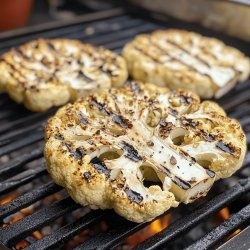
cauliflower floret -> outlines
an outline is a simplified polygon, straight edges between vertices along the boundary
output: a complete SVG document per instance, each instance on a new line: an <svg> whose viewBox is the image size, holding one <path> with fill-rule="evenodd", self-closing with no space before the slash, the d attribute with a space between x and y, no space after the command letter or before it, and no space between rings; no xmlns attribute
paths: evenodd
<svg viewBox="0 0 250 250"><path fill-rule="evenodd" d="M154 83L160 86L170 87L171 89L186 88L196 93L203 98L209 98L214 97L219 98L233 88L238 81L243 82L249 77L250 69L250 61L243 53L232 47L227 46L222 42L214 38L205 37L196 33L183 30L171 29L163 31L156 31L151 34L142 34L137 36L134 40L127 43L123 50L123 55L127 62L130 75L136 80L147 81Z"/></svg>
<svg viewBox="0 0 250 250"><path fill-rule="evenodd" d="M81 43L80 41L67 39L53 39L47 40L43 39L39 39L27 43L2 55L0 59L0 90L7 92L12 99L19 103L23 103L29 109L35 111L45 111L54 106L59 106L70 101L75 101L78 97L82 97L88 95L93 92L99 92L106 88L113 86L119 86L125 82L127 78L127 70L125 60L116 54L108 50L103 48Z"/></svg>
<svg viewBox="0 0 250 250"><path fill-rule="evenodd" d="M176 207L180 202L189 203L200 197L205 196L216 179L230 176L241 166L246 150L246 139L238 122L225 116L224 111L216 104L208 101L201 103L198 96L191 92L183 90L172 91L149 84L131 82L125 88L107 90L100 95L95 94L79 100L73 104L69 104L62 108L48 122L46 129L46 136L45 155L47 168L53 179L60 185L64 186L75 201L83 205L87 205L94 209L99 208L103 209L112 208L119 214L132 221L138 222L149 221L166 211L171 207Z"/></svg>

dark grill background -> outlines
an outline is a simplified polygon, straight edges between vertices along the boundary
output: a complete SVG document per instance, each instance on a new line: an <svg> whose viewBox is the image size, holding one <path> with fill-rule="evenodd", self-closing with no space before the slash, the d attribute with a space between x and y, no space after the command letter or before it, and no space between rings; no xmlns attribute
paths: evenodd
<svg viewBox="0 0 250 250"><path fill-rule="evenodd" d="M5 205L0 206L0 220L62 189L50 180L44 167L42 159L43 151L43 127L46 119L54 113L55 109L45 113L33 113L26 110L20 105L15 104L4 94L0 94L0 156L10 155L10 160L0 165L0 195L3 196L20 187L40 179L46 180L34 188L31 188L26 192ZM44 25L39 28L32 28L27 32L10 32L6 34L0 35L0 53L29 40L41 37L65 37L80 40L98 45L102 45L119 53L124 44L140 33L152 32L153 30L174 27L197 31L205 35L218 37L227 43L234 46L250 56L250 49L249 44L190 24L184 23L158 15L143 12L127 11L120 9L116 9L80 17L73 23L62 23L56 27L52 25ZM161 249L173 240L179 237L224 207L234 202L241 204L237 212L231 215L229 219L205 235L200 240L193 242L189 249L204 249L214 247L238 228L244 228L250 224L250 207L249 203L250 179L247 169L250 161L249 151L243 167L234 177L218 181L205 199L198 203L188 205L186 211L181 218L173 223L163 231L139 245L136 249ZM54 249L82 231L103 220L108 220L114 224L106 231L90 237L75 249L112 249L121 243L130 235L148 224L137 224L126 221L111 211L97 211L90 211L90 212L76 221L69 223L42 239L34 242L26 249ZM56 219L81 207L73 202L71 198L67 197L50 205L44 206L34 213L4 229L0 229L0 241L9 248L14 247L16 242L25 238L35 231L49 224L53 224ZM218 101L224 107L230 116L239 119L247 135L248 145L250 138L250 79L243 84L238 85L234 90ZM36 167L31 168L26 165L35 161ZM223 192L218 191L219 187L224 187ZM234 182L234 186L230 185L230 179Z"/></svg>

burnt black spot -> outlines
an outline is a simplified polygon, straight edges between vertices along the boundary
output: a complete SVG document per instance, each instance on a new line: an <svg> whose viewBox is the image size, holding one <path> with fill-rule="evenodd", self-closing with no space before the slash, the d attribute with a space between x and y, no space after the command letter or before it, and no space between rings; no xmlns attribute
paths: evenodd
<svg viewBox="0 0 250 250"><path fill-rule="evenodd" d="M196 182L196 179L197 178L193 177L187 182L190 184L192 184Z"/></svg>
<svg viewBox="0 0 250 250"><path fill-rule="evenodd" d="M82 71L78 71L78 73L77 77L80 78L85 81L89 83L94 81L93 80L93 79L89 77L84 73Z"/></svg>
<svg viewBox="0 0 250 250"><path fill-rule="evenodd" d="M220 141L219 140L216 144L216 148L217 147L223 151L230 154L234 154L235 151L234 150L231 146L230 144L225 144L224 142Z"/></svg>
<svg viewBox="0 0 250 250"><path fill-rule="evenodd" d="M206 170L207 174L212 178L215 176L215 172L211 171L213 170L207 169Z"/></svg>
<svg viewBox="0 0 250 250"><path fill-rule="evenodd" d="M93 168L95 168L96 169L98 173L103 174L105 174L106 177L109 177L110 175L111 170L108 169L104 162L99 159L98 157L94 157L90 162L92 164Z"/></svg>
<svg viewBox="0 0 250 250"><path fill-rule="evenodd" d="M193 99L192 97L191 97L180 95L180 101L185 104L189 104L192 103Z"/></svg>
<svg viewBox="0 0 250 250"><path fill-rule="evenodd" d="M209 142L211 142L215 140L214 136L213 136L209 134L204 138Z"/></svg>
<svg viewBox="0 0 250 250"><path fill-rule="evenodd" d="M56 51L56 50L53 44L48 41L46 41L47 47L52 50L55 51Z"/></svg>
<svg viewBox="0 0 250 250"><path fill-rule="evenodd" d="M74 150L71 145L70 143L66 142L65 143L65 144L68 150L73 156L74 157L80 159L85 155L85 153L83 149L79 147L80 148L77 148L74 152Z"/></svg>
<svg viewBox="0 0 250 250"><path fill-rule="evenodd" d="M150 148L151 147L155 145L154 144L152 141L148 141L147 144Z"/></svg>
<svg viewBox="0 0 250 250"><path fill-rule="evenodd" d="M80 121L83 125L87 125L88 123L87 117L86 119L81 112L78 112L77 114Z"/></svg>
<svg viewBox="0 0 250 250"><path fill-rule="evenodd" d="M64 140L64 138L59 134L57 134L56 136L55 134L55 138L58 140Z"/></svg>
<svg viewBox="0 0 250 250"><path fill-rule="evenodd" d="M119 188L123 188L124 186L125 185L120 183L116 186Z"/></svg>
<svg viewBox="0 0 250 250"><path fill-rule="evenodd" d="M170 108L169 111L170 114L175 116L179 114L178 113L176 110Z"/></svg>
<svg viewBox="0 0 250 250"><path fill-rule="evenodd" d="M163 191L163 186L162 182L158 181L153 181L143 180L143 186L147 188L150 188L152 186L159 186Z"/></svg>
<svg viewBox="0 0 250 250"><path fill-rule="evenodd" d="M141 161L142 159L142 158L139 154L137 150L131 145L127 143L124 140L123 143L123 148L126 152L125 158L126 157L135 162Z"/></svg>
<svg viewBox="0 0 250 250"><path fill-rule="evenodd" d="M84 179L88 181L88 180L92 179L90 178L92 177L90 172L88 171L86 172L84 172L83 175Z"/></svg>
<svg viewBox="0 0 250 250"><path fill-rule="evenodd" d="M159 124L160 125L159 132L161 136L168 135L168 134L172 129L173 128L173 124L170 122L166 122L165 120L161 120Z"/></svg>
<svg viewBox="0 0 250 250"><path fill-rule="evenodd" d="M111 115L113 113L109 111L108 111L105 106L105 105L99 102L93 97L91 97L89 101L91 105L96 106L94 107L98 108L98 110L107 115Z"/></svg>
<svg viewBox="0 0 250 250"><path fill-rule="evenodd" d="M191 163L194 164L196 163L196 159L193 157L191 157Z"/></svg>
<svg viewBox="0 0 250 250"><path fill-rule="evenodd" d="M138 204L142 202L143 198L140 194L128 188L127 188L124 190L128 197L128 199Z"/></svg>
<svg viewBox="0 0 250 250"><path fill-rule="evenodd" d="M182 119L182 124L186 126L189 126L194 128L199 125L199 122L190 120L191 119Z"/></svg>
<svg viewBox="0 0 250 250"><path fill-rule="evenodd" d="M128 119L123 118L121 115L115 115L117 114L113 115L112 119L115 123L119 125L123 128L127 129L128 128L132 128L132 124L130 123Z"/></svg>
<svg viewBox="0 0 250 250"><path fill-rule="evenodd" d="M85 155L86 155L85 151L80 147L76 149L75 153L75 157L77 158L81 158Z"/></svg>
<svg viewBox="0 0 250 250"><path fill-rule="evenodd" d="M137 82L134 81L130 83L130 87L134 95L137 96L139 94L140 90L140 88Z"/></svg>
<svg viewBox="0 0 250 250"><path fill-rule="evenodd" d="M174 178L172 180L174 183L180 187L185 190L187 190L192 186L190 184L182 180L178 177L174 176Z"/></svg>
<svg viewBox="0 0 250 250"><path fill-rule="evenodd" d="M202 134L206 141L211 142L215 140L215 137L213 135L209 134L202 130L201 129L201 134Z"/></svg>

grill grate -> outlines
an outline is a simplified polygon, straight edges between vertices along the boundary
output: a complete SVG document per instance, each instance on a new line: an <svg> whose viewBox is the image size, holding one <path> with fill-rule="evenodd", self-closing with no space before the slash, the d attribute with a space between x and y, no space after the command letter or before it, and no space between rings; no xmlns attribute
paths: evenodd
<svg viewBox="0 0 250 250"><path fill-rule="evenodd" d="M4 94L0 94L0 156L9 157L7 162L0 165L0 196L5 195L18 188L47 176L45 182L31 189L4 205L0 206L0 221L5 218L45 198L62 190L62 188L53 183L49 178L43 166L43 127L46 120L56 109L40 114L35 114L14 103ZM124 44L138 34L164 28L174 27L197 31L203 34L217 37L238 48L250 56L249 45L239 40L220 35L199 27L170 19L159 20L153 14L145 16L143 11L139 13L126 12L120 8L108 11L84 16L73 23L64 23L60 25L44 26L40 29L32 28L29 32L25 31L0 35L0 54L10 48L26 41L40 37L64 37L78 39L98 45L102 45L119 53ZM123 242L126 238L149 224L150 223L137 224L127 221L110 211L91 211L74 222L70 222L41 239L33 242L27 249L55 249L84 230L98 223L104 219L112 221L112 226L105 231L90 237L74 249L112 249ZM211 200L208 196L198 208L195 204L189 206L191 210L159 233L140 244L134 249L162 249L170 242L187 232L216 212L249 193L250 189L250 178L244 172L250 163L250 156L249 151L243 167L238 173L238 182L232 187L216 196L210 192ZM18 221L4 228L0 228L0 241L9 248L15 246L16 242L23 239L44 226L52 223L61 216L71 213L80 207L68 196L50 205L45 205L37 211ZM226 110L230 116L239 119L247 135L248 145L250 141L250 78L246 83L238 85L235 89L218 101ZM226 221L192 244L188 249L206 249L214 246L227 237L236 229L249 223L250 206L246 204ZM227 182L220 180L218 186ZM36 167L27 167L27 164L32 164ZM30 144L34 150L30 150Z"/></svg>

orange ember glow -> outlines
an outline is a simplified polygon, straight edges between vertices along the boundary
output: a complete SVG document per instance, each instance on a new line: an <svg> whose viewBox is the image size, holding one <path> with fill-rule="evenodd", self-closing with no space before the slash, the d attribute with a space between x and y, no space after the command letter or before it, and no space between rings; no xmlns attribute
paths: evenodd
<svg viewBox="0 0 250 250"><path fill-rule="evenodd" d="M33 213L34 211L35 210L31 207L27 207L22 209L17 213L9 218L8 222L3 224L2 227L3 228L7 227L8 225L13 224L18 221ZM17 193L13 193L1 200L0 201L0 205L2 205L6 204L10 202L17 197ZM29 246L29 243L25 240L18 242L15 247L17 250L24 249L24 248ZM32 236L36 239L40 239L44 236L38 231L36 231L32 233Z"/></svg>
<svg viewBox="0 0 250 250"><path fill-rule="evenodd" d="M169 214L166 215L152 222L151 224L144 228L140 231L129 237L128 238L126 242L130 247L133 247L142 242L148 238L152 236L166 228L170 223L171 219L171 215Z"/></svg>
<svg viewBox="0 0 250 250"><path fill-rule="evenodd" d="M0 205L4 205L11 201L15 198L16 198L17 194L16 193L12 193L12 194L3 199L0 199Z"/></svg>
<svg viewBox="0 0 250 250"><path fill-rule="evenodd" d="M228 219L229 219L230 215L230 212L228 208L227 207L222 209L215 215L215 219L216 223L220 224L224 221ZM235 236L236 235L242 231L239 229L238 229L230 235L227 239L228 240Z"/></svg>

